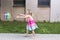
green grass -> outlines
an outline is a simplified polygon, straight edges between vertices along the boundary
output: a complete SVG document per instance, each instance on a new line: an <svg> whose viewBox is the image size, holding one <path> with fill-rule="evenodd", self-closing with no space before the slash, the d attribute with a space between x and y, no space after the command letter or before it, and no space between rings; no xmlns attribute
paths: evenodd
<svg viewBox="0 0 60 40"><path fill-rule="evenodd" d="M59 22L57 23L48 23L50 22L46 23L45 22L41 23L37 23L39 28L39 29L36 30L37 33L46 34L60 34L60 23Z"/></svg>
<svg viewBox="0 0 60 40"><path fill-rule="evenodd" d="M26 27L26 22L16 21L11 22L7 22L3 21L5 22L1 21L0 22L0 33L25 33ZM41 34L60 34L60 23L58 22L54 23L44 22L37 22L36 24L38 25L38 29L35 30L36 33Z"/></svg>

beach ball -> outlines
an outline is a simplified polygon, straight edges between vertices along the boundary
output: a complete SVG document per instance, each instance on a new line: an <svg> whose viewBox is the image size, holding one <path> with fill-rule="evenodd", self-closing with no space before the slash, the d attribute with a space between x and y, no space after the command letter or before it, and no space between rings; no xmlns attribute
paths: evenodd
<svg viewBox="0 0 60 40"><path fill-rule="evenodd" d="M8 12L5 12L5 17L6 21L10 20L11 16L12 15Z"/></svg>

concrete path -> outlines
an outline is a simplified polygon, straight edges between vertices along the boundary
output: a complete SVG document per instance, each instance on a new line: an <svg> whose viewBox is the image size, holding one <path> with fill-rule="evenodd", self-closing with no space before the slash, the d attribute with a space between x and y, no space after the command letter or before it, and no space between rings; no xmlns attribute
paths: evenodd
<svg viewBox="0 0 60 40"><path fill-rule="evenodd" d="M36 34L35 37L32 37L32 34L29 34L29 37L25 37L24 38L25 34L20 34L8 33L0 33L0 40L60 40L60 34Z"/></svg>

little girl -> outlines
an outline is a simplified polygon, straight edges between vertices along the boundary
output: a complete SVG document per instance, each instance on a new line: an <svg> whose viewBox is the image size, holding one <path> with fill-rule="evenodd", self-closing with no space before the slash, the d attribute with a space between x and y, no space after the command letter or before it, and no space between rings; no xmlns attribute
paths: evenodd
<svg viewBox="0 0 60 40"><path fill-rule="evenodd" d="M26 15L22 14L20 14L20 16L24 16L24 18L26 18L27 23L26 30L26 35L27 33L26 37L28 35L28 31L32 31L34 37L35 31L33 31L37 28L38 28L34 20L31 15L31 13L30 13ZM18 17L17 16L17 18L18 18Z"/></svg>

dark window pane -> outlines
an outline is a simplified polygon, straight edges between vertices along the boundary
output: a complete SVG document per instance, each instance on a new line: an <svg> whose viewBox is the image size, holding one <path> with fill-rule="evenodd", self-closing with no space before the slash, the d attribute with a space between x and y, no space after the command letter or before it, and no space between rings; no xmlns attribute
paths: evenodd
<svg viewBox="0 0 60 40"><path fill-rule="evenodd" d="M25 0L14 0L13 3L14 1L14 6L19 7L24 7L25 5Z"/></svg>
<svg viewBox="0 0 60 40"><path fill-rule="evenodd" d="M50 8L50 0L38 0L38 6L44 6L42 7L46 6L49 6Z"/></svg>

